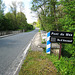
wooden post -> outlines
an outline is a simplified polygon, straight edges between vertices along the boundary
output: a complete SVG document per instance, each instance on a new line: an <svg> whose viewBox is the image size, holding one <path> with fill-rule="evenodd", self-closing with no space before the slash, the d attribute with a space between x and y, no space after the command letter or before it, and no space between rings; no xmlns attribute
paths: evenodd
<svg viewBox="0 0 75 75"><path fill-rule="evenodd" d="M59 55L59 60L61 56L61 51L62 45L60 42L60 46Z"/></svg>

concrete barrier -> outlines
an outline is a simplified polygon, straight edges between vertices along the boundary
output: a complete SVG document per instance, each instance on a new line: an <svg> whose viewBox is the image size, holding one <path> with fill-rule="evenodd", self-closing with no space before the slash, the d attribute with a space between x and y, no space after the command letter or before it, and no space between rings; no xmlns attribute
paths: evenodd
<svg viewBox="0 0 75 75"><path fill-rule="evenodd" d="M47 41L47 32L46 31L42 31L41 29L41 36L42 40L45 39L43 40Z"/></svg>
<svg viewBox="0 0 75 75"><path fill-rule="evenodd" d="M0 31L0 36L11 34L17 34L23 32L20 30L18 31Z"/></svg>

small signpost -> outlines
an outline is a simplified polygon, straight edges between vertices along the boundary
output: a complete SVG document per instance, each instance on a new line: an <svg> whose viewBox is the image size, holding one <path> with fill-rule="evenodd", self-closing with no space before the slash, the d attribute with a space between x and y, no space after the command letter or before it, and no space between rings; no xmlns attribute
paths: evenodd
<svg viewBox="0 0 75 75"><path fill-rule="evenodd" d="M50 34L50 36L56 37L60 37L69 38L73 38L73 32L65 32L55 31L51 31Z"/></svg>
<svg viewBox="0 0 75 75"><path fill-rule="evenodd" d="M73 43L73 38L68 38L56 37L50 37L50 42L52 42L57 43L55 42L60 43Z"/></svg>
<svg viewBox="0 0 75 75"><path fill-rule="evenodd" d="M50 42L53 43L60 43L59 58L60 60L61 54L61 47L62 47L61 43L68 43L72 44L73 42L73 34L75 33L71 32L65 32L55 31L51 31L50 34L51 38L50 36Z"/></svg>

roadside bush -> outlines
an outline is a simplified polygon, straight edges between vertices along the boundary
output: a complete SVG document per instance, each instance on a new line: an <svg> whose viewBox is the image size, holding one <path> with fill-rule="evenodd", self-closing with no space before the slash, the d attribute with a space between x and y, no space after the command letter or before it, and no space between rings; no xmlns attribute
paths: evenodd
<svg viewBox="0 0 75 75"><path fill-rule="evenodd" d="M75 57L75 33L73 39L73 44L63 44L62 47L63 47L62 50L62 56L69 57L67 58L74 57Z"/></svg>
<svg viewBox="0 0 75 75"><path fill-rule="evenodd" d="M75 73L75 69L73 60L75 60L74 58L64 58L66 57L62 58L62 56L59 62L54 62L55 65L59 72L63 75L74 75Z"/></svg>
<svg viewBox="0 0 75 75"><path fill-rule="evenodd" d="M59 61L58 58L58 56L55 56L52 54L48 56L49 60L50 58L51 60L54 64L58 71L59 73L60 71L61 75L74 75L75 73L75 58L73 57L69 58L65 57L61 57Z"/></svg>
<svg viewBox="0 0 75 75"><path fill-rule="evenodd" d="M28 24L27 27L28 30L33 30L34 29L33 25Z"/></svg>

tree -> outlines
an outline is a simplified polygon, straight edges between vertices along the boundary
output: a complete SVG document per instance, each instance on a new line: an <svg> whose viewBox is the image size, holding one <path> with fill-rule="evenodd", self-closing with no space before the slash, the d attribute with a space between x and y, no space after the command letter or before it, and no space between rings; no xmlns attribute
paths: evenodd
<svg viewBox="0 0 75 75"><path fill-rule="evenodd" d="M26 32L27 28L27 20L25 14L21 12L18 12L17 15L17 21L18 27L25 30Z"/></svg>
<svg viewBox="0 0 75 75"><path fill-rule="evenodd" d="M33 22L33 25L36 25L36 22Z"/></svg>
<svg viewBox="0 0 75 75"><path fill-rule="evenodd" d="M40 21L41 29L48 31L53 30L57 30L57 24L56 11L56 6L57 0L33 0L32 4L32 8L31 9L36 12L37 12L38 17Z"/></svg>
<svg viewBox="0 0 75 75"><path fill-rule="evenodd" d="M0 0L0 14L2 14L3 15L4 12L5 4L2 2L2 0ZM0 15L1 16L1 15Z"/></svg>
<svg viewBox="0 0 75 75"><path fill-rule="evenodd" d="M0 0L0 30L3 30L4 26L2 24L4 17L4 10L5 4L1 1L3 0Z"/></svg>
<svg viewBox="0 0 75 75"><path fill-rule="evenodd" d="M18 2L18 6L20 10L20 12L22 12L24 8L24 3L22 2Z"/></svg>
<svg viewBox="0 0 75 75"><path fill-rule="evenodd" d="M16 26L15 28L16 25L13 23L15 22L14 17L15 17L13 13L8 12L8 13L5 14L5 18L8 19L9 23L7 24L10 24L6 27L8 27L8 30L15 30ZM10 18L10 16L11 16L11 17Z"/></svg>
<svg viewBox="0 0 75 75"><path fill-rule="evenodd" d="M27 31L29 29L33 29L33 26L28 24L27 21L27 19L24 13L23 12L24 5L23 2L21 2L17 3L16 1L12 2L12 3L11 7L10 5L11 11L5 14L6 15L3 14L4 10L4 3L3 5L2 0L0 0L0 31L12 30L16 30L21 29L19 30ZM20 11L21 12L17 12L17 8L19 7ZM19 6L16 5L18 4Z"/></svg>
<svg viewBox="0 0 75 75"><path fill-rule="evenodd" d="M24 3L22 2L18 2L18 5L20 6L18 6L20 10L20 17L21 15L20 21L22 21L22 16L24 8Z"/></svg>
<svg viewBox="0 0 75 75"><path fill-rule="evenodd" d="M74 5L75 1L70 0L66 1L68 0L63 1L65 0L60 0L62 1L61 4L63 5L62 10L63 14L64 13L63 17L59 18L60 25L61 23L62 25L62 29L65 31L71 31L75 32L75 13L74 15L75 10L75 8L74 10L75 4Z"/></svg>
<svg viewBox="0 0 75 75"><path fill-rule="evenodd" d="M40 29L40 20L38 18L38 21L36 23L36 27L39 27Z"/></svg>
<svg viewBox="0 0 75 75"><path fill-rule="evenodd" d="M11 7L10 5L11 10L14 15L14 21L15 29L17 29L17 21L16 17L17 11L17 2L15 1L13 1Z"/></svg>

